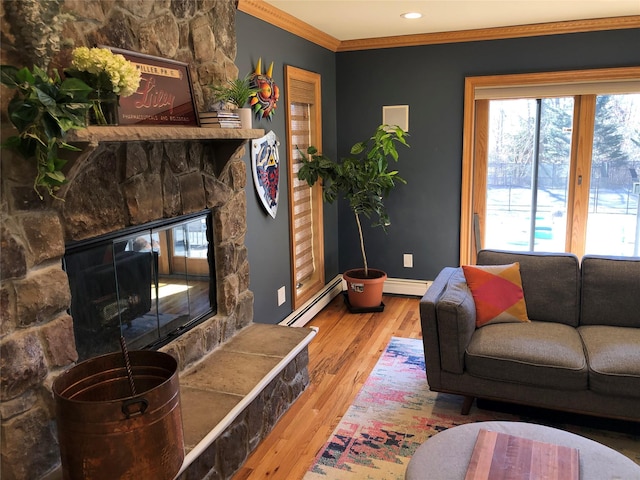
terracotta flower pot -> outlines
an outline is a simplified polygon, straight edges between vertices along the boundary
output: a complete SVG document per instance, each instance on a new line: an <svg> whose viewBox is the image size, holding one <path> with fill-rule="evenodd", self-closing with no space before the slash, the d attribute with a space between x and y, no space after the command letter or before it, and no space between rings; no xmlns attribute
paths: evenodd
<svg viewBox="0 0 640 480"><path fill-rule="evenodd" d="M369 275L365 278L364 269L355 269L349 270L343 273L343 277L347 284L349 302L353 308L372 308L381 306L384 282L388 276L384 271L368 268Z"/></svg>

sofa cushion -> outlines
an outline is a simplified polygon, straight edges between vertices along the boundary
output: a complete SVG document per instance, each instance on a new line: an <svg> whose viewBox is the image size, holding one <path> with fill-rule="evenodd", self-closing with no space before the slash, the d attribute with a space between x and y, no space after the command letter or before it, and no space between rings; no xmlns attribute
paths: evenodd
<svg viewBox="0 0 640 480"><path fill-rule="evenodd" d="M442 369L447 372L459 374L464 373L464 352L475 330L475 310L473 298L468 289L462 269L458 267L451 275L444 291L436 304L437 325L439 341L441 346L440 357Z"/></svg>
<svg viewBox="0 0 640 480"><path fill-rule="evenodd" d="M589 371L589 388L596 392L611 395L617 395L640 398L640 329L610 326L600 326L592 325L579 327L578 331L582 338L587 356Z"/></svg>
<svg viewBox="0 0 640 480"><path fill-rule="evenodd" d="M575 328L563 324L535 321L527 323L517 323L493 324L476 330L466 351L465 358L466 370L473 376L494 380L568 390L582 390L587 388L588 380L588 369L580 336Z"/></svg>
<svg viewBox="0 0 640 480"><path fill-rule="evenodd" d="M476 310L476 326L480 327L494 323L528 322L525 300L523 294L519 266L517 262L506 265L476 266L462 266L466 281L472 293Z"/></svg>
<svg viewBox="0 0 640 480"><path fill-rule="evenodd" d="M581 269L582 281L582 301L580 325L609 325L640 328L640 258L618 257L611 257L588 255L583 257Z"/></svg>
<svg viewBox="0 0 640 480"><path fill-rule="evenodd" d="M478 253L477 265L498 265L519 262L524 295L527 307L528 318L532 320L556 322L578 327L580 301L580 271L578 259L575 255L567 253L541 253L509 252L493 250L483 250Z"/></svg>

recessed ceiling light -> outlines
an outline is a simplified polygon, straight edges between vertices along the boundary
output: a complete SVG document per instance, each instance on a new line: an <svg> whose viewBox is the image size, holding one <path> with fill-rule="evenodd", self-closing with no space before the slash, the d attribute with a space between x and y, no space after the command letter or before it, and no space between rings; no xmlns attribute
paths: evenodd
<svg viewBox="0 0 640 480"><path fill-rule="evenodd" d="M406 19L417 19L422 17L422 14L417 12L409 12L401 15L401 17L402 17Z"/></svg>

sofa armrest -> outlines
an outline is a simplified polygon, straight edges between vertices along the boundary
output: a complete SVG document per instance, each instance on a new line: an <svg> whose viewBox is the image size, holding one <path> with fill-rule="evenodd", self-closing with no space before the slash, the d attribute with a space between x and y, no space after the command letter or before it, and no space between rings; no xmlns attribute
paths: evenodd
<svg viewBox="0 0 640 480"><path fill-rule="evenodd" d="M466 348L476 328L475 323L475 305L471 294L467 286L462 269L449 267L442 270L421 301L421 320L425 350L425 356L430 385L432 385L431 370L443 370L451 373L460 374L464 373L464 356Z"/></svg>
<svg viewBox="0 0 640 480"><path fill-rule="evenodd" d="M444 291L449 278L455 269L448 267L441 271L429 287L427 291L420 301L420 313L423 342L425 358L425 365L427 372L428 381L431 388L437 390L441 388L440 371L441 373L440 348L440 344L438 338L438 334L436 314L436 305L440 297Z"/></svg>

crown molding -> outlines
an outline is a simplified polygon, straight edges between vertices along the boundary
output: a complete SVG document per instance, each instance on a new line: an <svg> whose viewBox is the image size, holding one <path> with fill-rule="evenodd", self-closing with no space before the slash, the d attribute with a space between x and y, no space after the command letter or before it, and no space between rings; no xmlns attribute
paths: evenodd
<svg viewBox="0 0 640 480"><path fill-rule="evenodd" d="M337 51L349 51L437 44L494 40L539 36L589 32L596 31L626 29L640 28L640 16L626 16L595 19L545 23L515 26L433 33L351 40L341 42Z"/></svg>
<svg viewBox="0 0 640 480"><path fill-rule="evenodd" d="M545 23L515 26L407 35L341 41L298 19L262 0L238 0L238 10L255 17L334 52L338 52L425 45L494 40L539 36L589 32L597 31L640 28L640 15Z"/></svg>
<svg viewBox="0 0 640 480"><path fill-rule="evenodd" d="M238 4L237 9L242 12L253 16L293 34L316 44L332 51L337 52L341 42L337 39L294 17L287 13L261 0L238 0Z"/></svg>

